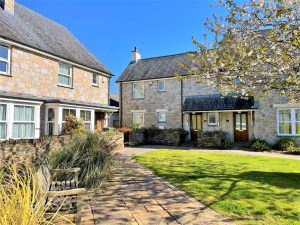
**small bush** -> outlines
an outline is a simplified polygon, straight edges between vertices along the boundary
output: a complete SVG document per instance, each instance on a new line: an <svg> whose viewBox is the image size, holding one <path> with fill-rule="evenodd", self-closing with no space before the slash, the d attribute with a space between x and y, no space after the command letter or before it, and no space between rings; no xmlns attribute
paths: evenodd
<svg viewBox="0 0 300 225"><path fill-rule="evenodd" d="M96 133L86 132L86 133L74 135L71 140L69 145L65 146L62 150L54 154L51 158L50 163L53 168L63 168L61 169L78 167L82 169L79 175L80 186L90 188L94 188L101 187L104 183L112 174L112 170L115 163L115 156L113 147L106 143L101 133Z"/></svg>
<svg viewBox="0 0 300 225"><path fill-rule="evenodd" d="M53 213L49 214L47 211L48 206L45 206L42 198L40 198L41 195L34 171L30 167L26 165L20 165L15 164L11 165L7 165L3 168L0 169L0 225L33 225L48 224L50 225L55 224L54 220L58 219L58 213Z"/></svg>
<svg viewBox="0 0 300 225"><path fill-rule="evenodd" d="M255 139L250 140L249 143L250 149L253 151L269 151L271 150L271 146L268 142L264 140L258 139L255 138Z"/></svg>
<svg viewBox="0 0 300 225"><path fill-rule="evenodd" d="M185 143L187 140L189 133L189 132L183 129L181 129L180 140L181 143Z"/></svg>
<svg viewBox="0 0 300 225"><path fill-rule="evenodd" d="M226 149L231 149L233 144L226 136L221 138L221 142L219 146L219 149L223 150Z"/></svg>
<svg viewBox="0 0 300 225"><path fill-rule="evenodd" d="M78 133L83 133L85 130L84 124L82 120L73 115L68 115L66 118L65 122L63 126L62 133L64 135L68 135Z"/></svg>
<svg viewBox="0 0 300 225"><path fill-rule="evenodd" d="M274 146L276 150L283 151L297 151L297 147L295 142L294 139L293 139L289 137L284 137L282 138L278 141L277 142Z"/></svg>

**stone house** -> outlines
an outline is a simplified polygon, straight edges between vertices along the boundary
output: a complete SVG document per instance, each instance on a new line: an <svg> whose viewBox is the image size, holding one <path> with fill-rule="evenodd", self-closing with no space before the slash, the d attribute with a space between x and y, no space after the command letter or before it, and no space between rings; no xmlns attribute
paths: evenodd
<svg viewBox="0 0 300 225"><path fill-rule="evenodd" d="M300 143L300 104L288 104L286 98L270 93L263 98L256 96L246 99L238 95L232 95L222 96L219 91L207 85L197 83L197 76L189 76L188 72L179 66L178 63L183 63L193 65L191 58L187 57L185 53L142 59L140 53L135 49L132 53L132 58L130 63L118 79L120 90L120 125L126 127L132 124L137 124L147 127L153 125L162 129L173 128L182 128L188 131L192 140L196 140L198 130L209 131L221 130L227 132L231 140L237 142L246 142L252 138L258 138L266 140L273 143L280 137L287 136L295 137L296 141ZM179 79L174 75L179 75L185 78Z"/></svg>
<svg viewBox="0 0 300 225"><path fill-rule="evenodd" d="M108 125L108 119L111 113L119 109L109 105L109 84L112 73L85 48L66 28L38 14L11 0L0 0L0 139L38 138L42 135L57 135L61 133L66 116L72 114L84 120L85 126L88 130L101 129Z"/></svg>
<svg viewBox="0 0 300 225"><path fill-rule="evenodd" d="M109 121L109 127L118 128L119 128L119 111L115 112L112 112L114 113L110 116ZM117 94L110 94L110 106L114 106L119 108L119 95Z"/></svg>

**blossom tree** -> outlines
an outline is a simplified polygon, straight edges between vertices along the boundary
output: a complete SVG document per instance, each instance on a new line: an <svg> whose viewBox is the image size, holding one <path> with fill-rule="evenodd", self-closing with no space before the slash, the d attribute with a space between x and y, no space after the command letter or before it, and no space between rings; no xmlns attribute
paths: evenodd
<svg viewBox="0 0 300 225"><path fill-rule="evenodd" d="M193 41L197 48L197 54L188 54L193 60L193 66L185 64L180 65L191 72L190 73L197 75L200 83L207 84L219 89L223 94L230 93L242 93L248 96L258 92L262 93L274 90L282 95L287 97L292 101L300 101L300 0L246 0L242 3L232 0L219 0L220 5L226 10L227 14L225 17L218 17L214 14L212 18L207 20L205 25L214 37L213 41L208 42L208 35L204 35L204 42L199 42L193 37Z"/></svg>

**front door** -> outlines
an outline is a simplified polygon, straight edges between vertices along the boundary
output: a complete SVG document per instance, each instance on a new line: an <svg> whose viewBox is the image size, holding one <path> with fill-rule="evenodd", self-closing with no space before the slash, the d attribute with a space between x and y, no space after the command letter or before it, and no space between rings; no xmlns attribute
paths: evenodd
<svg viewBox="0 0 300 225"><path fill-rule="evenodd" d="M103 127L104 129L105 123L105 114L102 112L95 112L95 129L98 131L102 131Z"/></svg>
<svg viewBox="0 0 300 225"><path fill-rule="evenodd" d="M200 114L191 114L191 139L192 141L196 141L197 139L197 135L198 131L202 129L202 115Z"/></svg>
<svg viewBox="0 0 300 225"><path fill-rule="evenodd" d="M235 142L246 142L249 140L248 127L248 113L246 112L242 112L244 113L234 113L234 138Z"/></svg>

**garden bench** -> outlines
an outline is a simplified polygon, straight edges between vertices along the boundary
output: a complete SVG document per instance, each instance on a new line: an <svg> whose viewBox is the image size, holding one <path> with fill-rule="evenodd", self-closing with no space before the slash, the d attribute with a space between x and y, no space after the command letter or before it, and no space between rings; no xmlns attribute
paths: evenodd
<svg viewBox="0 0 300 225"><path fill-rule="evenodd" d="M49 169L47 162L46 164L42 165L37 172L37 178L38 186L40 189L40 198L43 198L42 203L48 206L47 211L55 212L59 211L72 210L76 210L75 223L80 225L81 221L81 196L87 193L86 189L82 188L78 188L78 176L81 168L61 169ZM73 175L73 179L70 179L62 181L57 181L53 179L59 174L63 174Z"/></svg>

